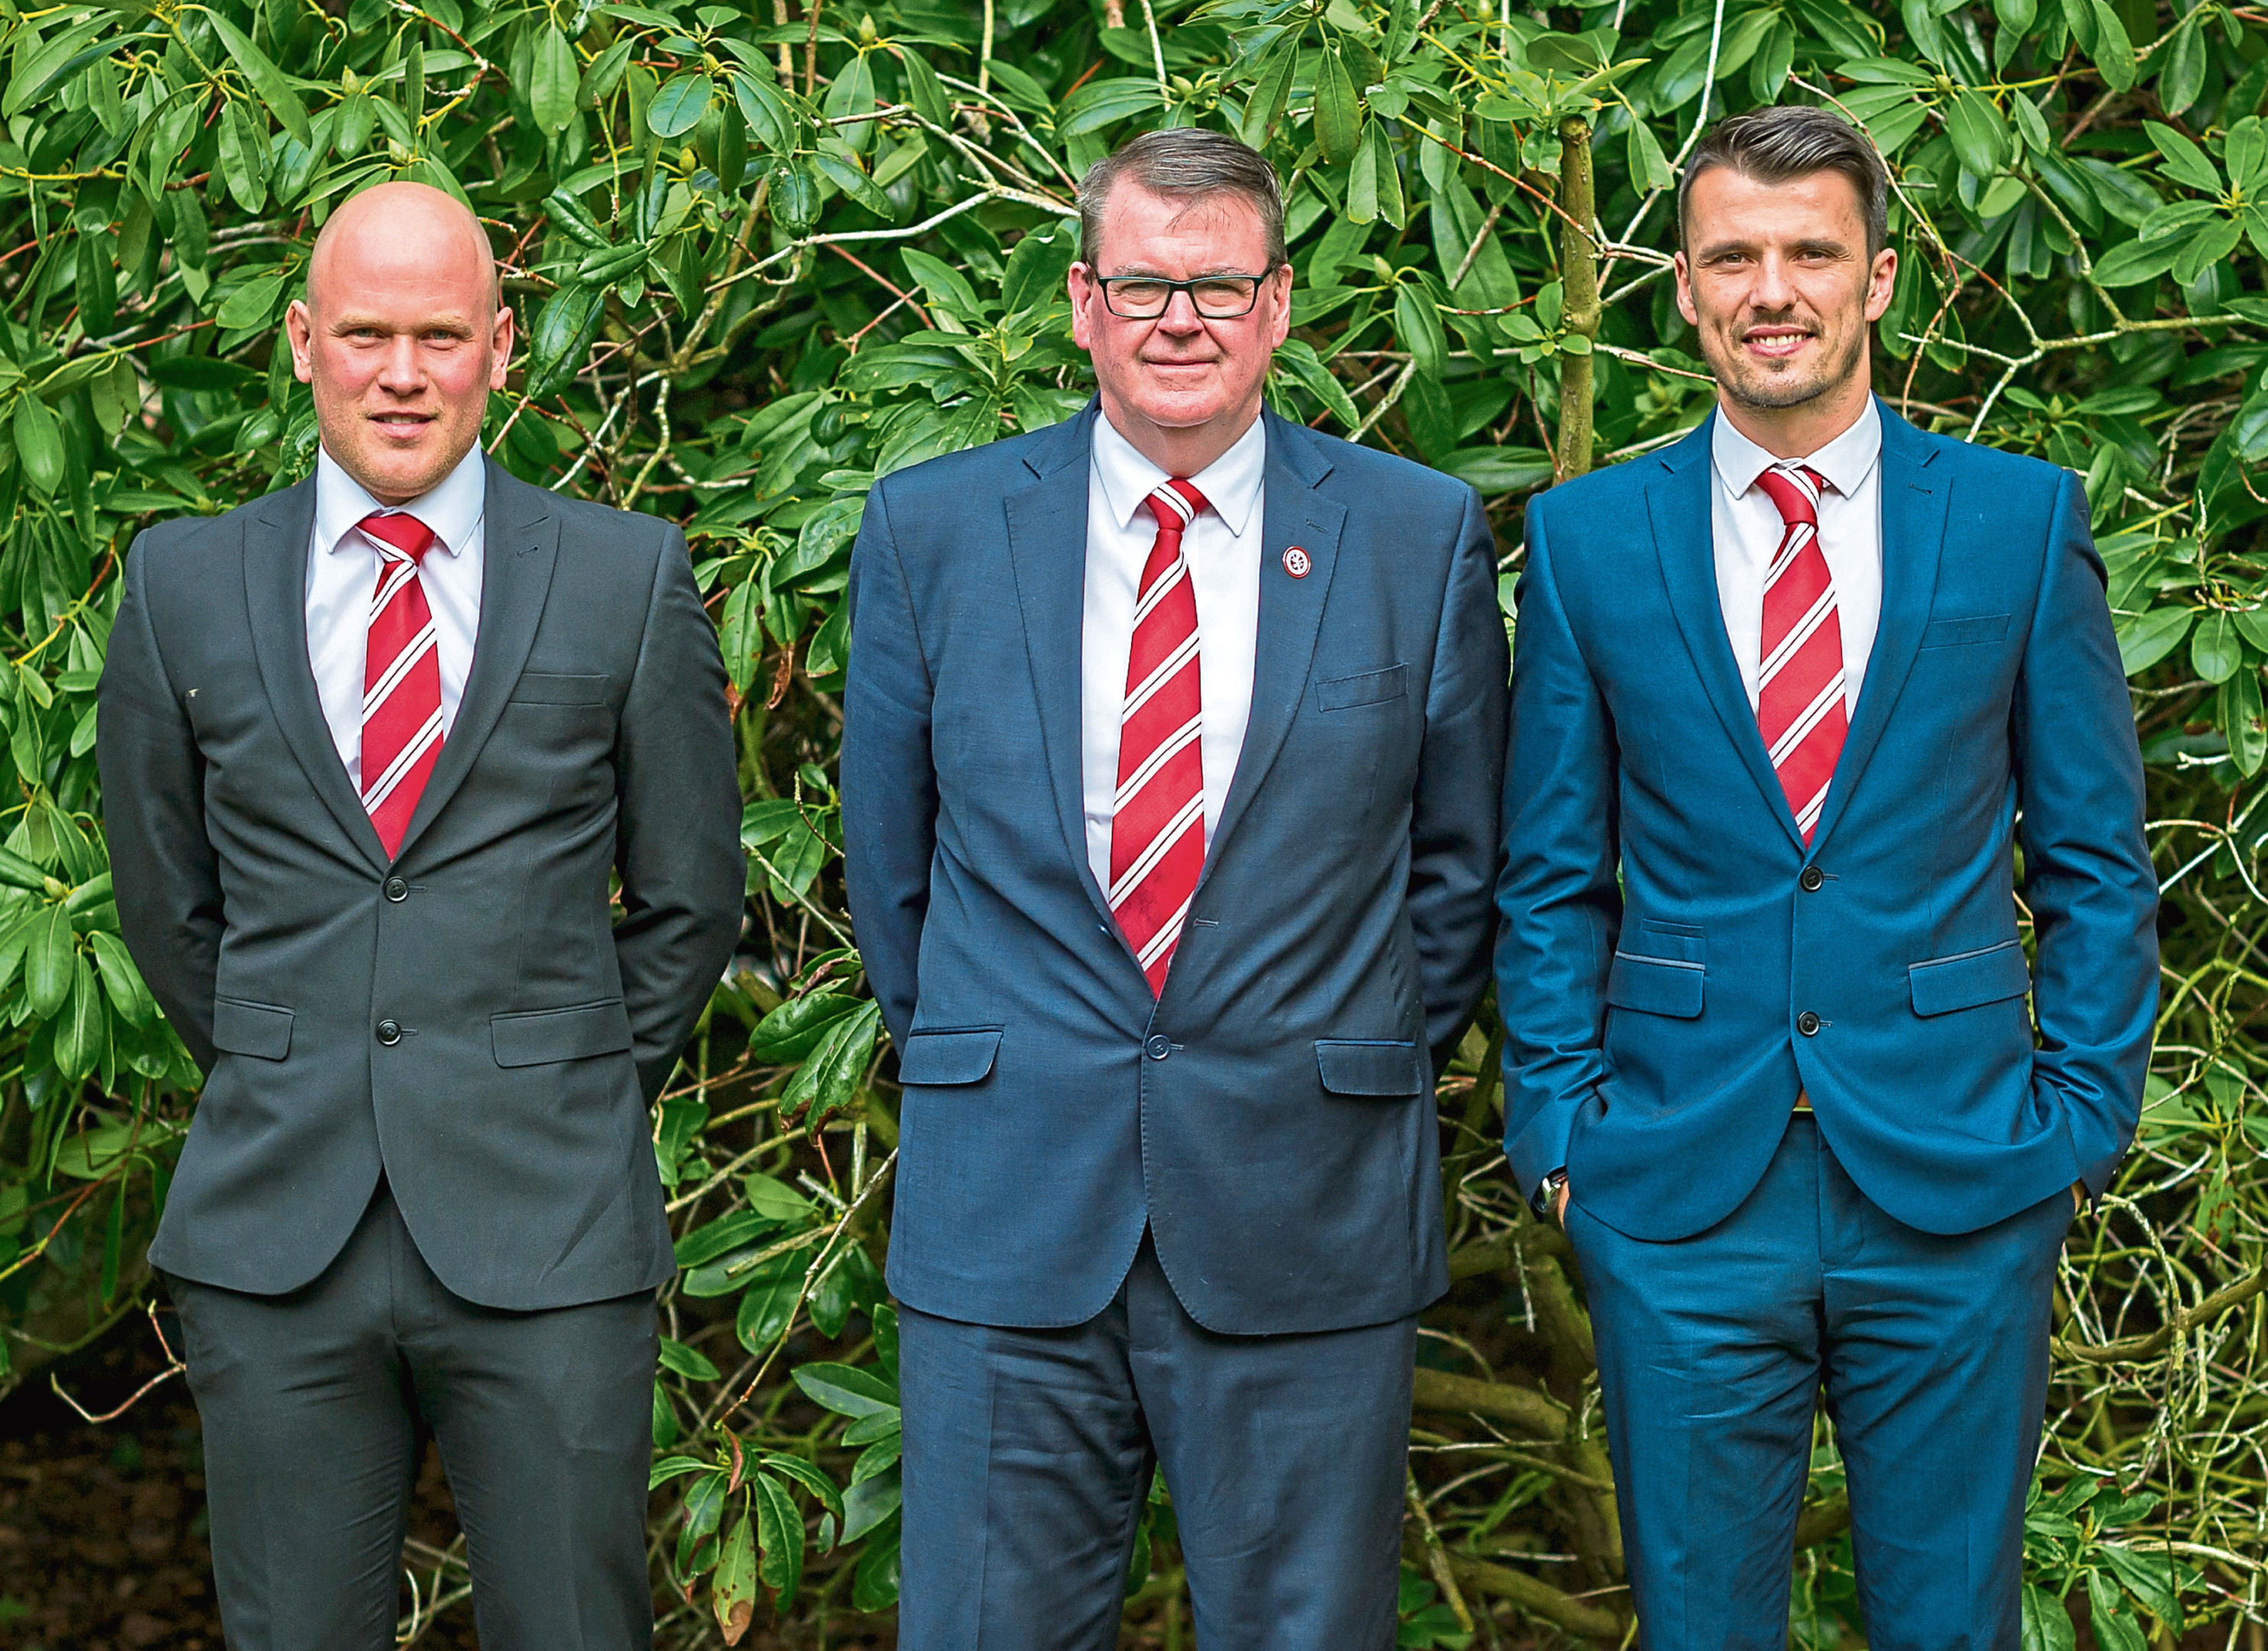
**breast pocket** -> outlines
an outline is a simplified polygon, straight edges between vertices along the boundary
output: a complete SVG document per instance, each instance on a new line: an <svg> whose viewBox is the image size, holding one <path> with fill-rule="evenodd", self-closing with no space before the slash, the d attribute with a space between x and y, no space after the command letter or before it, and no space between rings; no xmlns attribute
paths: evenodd
<svg viewBox="0 0 2268 1651"><path fill-rule="evenodd" d="M1319 710L1325 712L1340 711L1404 699L1407 696L1407 665L1397 663L1386 667L1347 676L1318 681L1315 686Z"/></svg>
<svg viewBox="0 0 2268 1651"><path fill-rule="evenodd" d="M509 702L515 704L578 706L607 704L610 677L606 674L565 674L523 672L515 685Z"/></svg>
<svg viewBox="0 0 2268 1651"><path fill-rule="evenodd" d="M2011 616L2007 614L1935 619L1928 625L1920 645L1925 650L1998 642L2005 638Z"/></svg>

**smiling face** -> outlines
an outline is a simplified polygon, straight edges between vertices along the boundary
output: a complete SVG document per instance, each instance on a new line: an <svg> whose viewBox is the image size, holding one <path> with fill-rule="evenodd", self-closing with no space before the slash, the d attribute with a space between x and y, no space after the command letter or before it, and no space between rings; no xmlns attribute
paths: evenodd
<svg viewBox="0 0 2268 1651"><path fill-rule="evenodd" d="M1194 475L1233 444L1257 417L1270 355L1289 332L1291 267L1269 269L1267 237L1259 212L1243 196L1225 191L1192 199L1160 196L1128 178L1116 184L1108 201L1094 265L1075 262L1069 276L1075 341L1092 356L1105 414L1136 448L1174 475ZM1175 291L1161 316L1133 321L1112 313L1094 277L1145 274L1179 282L1212 275L1263 276L1251 312L1235 319L1211 319L1199 315L1188 293Z"/></svg>
<svg viewBox="0 0 2268 1651"><path fill-rule="evenodd" d="M1686 210L1683 250L1675 256L1678 307L1698 331L1702 350L1719 385L1720 404L1737 428L1782 457L1802 457L1855 421L1869 391L1868 327L1889 304L1896 254L1886 248L1869 255L1859 190L1842 173L1828 169L1771 184L1720 164L1693 179Z"/></svg>
<svg viewBox="0 0 2268 1651"><path fill-rule="evenodd" d="M397 181L370 189L340 207L319 238L310 266L306 300L291 304L285 318L298 378L312 386L324 447L375 499L399 505L436 486L476 444L490 391L503 389L513 339L512 313L498 306L495 269L483 230L453 197L424 185Z"/></svg>

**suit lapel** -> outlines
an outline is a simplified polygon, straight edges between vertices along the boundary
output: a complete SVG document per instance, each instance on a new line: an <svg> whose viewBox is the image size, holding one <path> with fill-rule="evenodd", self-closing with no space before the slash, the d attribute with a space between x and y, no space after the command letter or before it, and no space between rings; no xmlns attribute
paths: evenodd
<svg viewBox="0 0 2268 1651"><path fill-rule="evenodd" d="M1040 434L1023 457L1034 480L1004 499L1008 548L1040 718L1043 752L1066 850L1097 913L1118 933L1104 892L1094 879L1086 845L1082 740L1083 628L1092 421L1100 414L1092 402L1083 413Z"/></svg>
<svg viewBox="0 0 2268 1651"><path fill-rule="evenodd" d="M1814 851L1825 844L1843 813L1885 730L1914 662L1934 599L1949 501L1950 474L1932 469L1936 446L1884 403L1877 402L1881 426L1880 494L1882 593L1880 618L1859 701L1857 719L1846 739L1814 839Z"/></svg>
<svg viewBox="0 0 2268 1651"><path fill-rule="evenodd" d="M322 710L310 661L306 621L306 583L315 507L315 483L313 477L257 503L247 517L244 549L246 592L256 666L276 720L314 792L367 860L380 870L387 864L383 848L340 758Z"/></svg>
<svg viewBox="0 0 2268 1651"><path fill-rule="evenodd" d="M521 483L488 460L482 521L483 558L481 607L473 659L463 695L437 764L407 828L397 859L406 857L439 812L460 787L498 721L525 666L545 605L556 561L560 522L549 493Z"/></svg>
<svg viewBox="0 0 2268 1651"><path fill-rule="evenodd" d="M1800 851L1803 842L1760 733L1726 629L1714 566L1712 487L1711 438L1716 414L1660 457L1660 472L1649 479L1646 492L1650 520L1672 611L1693 664L1726 732L1770 807Z"/></svg>
<svg viewBox="0 0 2268 1651"><path fill-rule="evenodd" d="M1240 756L1198 883L1201 890L1220 858L1222 846L1241 822L1280 751L1303 701L1347 513L1344 506L1317 493L1316 487L1332 468L1307 431L1265 410L1267 445L1255 671L1249 714ZM1282 551L1296 543L1306 550L1311 564L1307 576L1295 579L1283 568Z"/></svg>

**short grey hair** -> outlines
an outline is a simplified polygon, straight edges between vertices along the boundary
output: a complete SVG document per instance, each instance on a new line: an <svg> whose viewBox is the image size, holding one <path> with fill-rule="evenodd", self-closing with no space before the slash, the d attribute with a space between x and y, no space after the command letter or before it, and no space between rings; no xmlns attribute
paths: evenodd
<svg viewBox="0 0 2268 1651"><path fill-rule="evenodd" d="M1174 128L1142 133L1088 167L1079 184L1080 260L1093 268L1097 262L1104 212L1113 187L1124 175L1152 194L1170 199L1194 201L1219 195L1233 195L1248 202L1258 213L1269 244L1268 268L1271 272L1288 262L1281 185L1274 169L1258 151L1226 133L1201 128Z"/></svg>
<svg viewBox="0 0 2268 1651"><path fill-rule="evenodd" d="M1764 107L1723 119L1710 129L1690 158L1679 188L1678 210L1681 245L1686 237L1690 195L1696 179L1712 167L1727 166L1764 184L1778 184L1822 171L1838 171L1852 183L1859 200L1869 260L1885 246L1889 188L1885 167L1869 136L1825 108L1789 105Z"/></svg>

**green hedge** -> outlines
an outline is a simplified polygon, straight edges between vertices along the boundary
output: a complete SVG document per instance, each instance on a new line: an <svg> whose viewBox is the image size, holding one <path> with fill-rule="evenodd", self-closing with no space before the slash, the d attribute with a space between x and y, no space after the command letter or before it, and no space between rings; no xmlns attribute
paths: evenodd
<svg viewBox="0 0 2268 1651"><path fill-rule="evenodd" d="M2257 9L2128 0L1915 0L1869 10L1835 0L1648 0L1514 12L1498 0L976 0L482 6L454 0L70 4L30 11L0 0L0 645L8 783L0 833L0 1346L9 1386L105 1334L142 1335L145 1244L197 1081L116 940L93 765L94 689L131 533L151 520L222 510L307 473L315 424L276 329L327 209L366 181L406 175L460 193L490 225L529 348L488 425L493 453L525 478L682 522L712 597L736 695L754 936L654 1124L681 1243L654 1408L656 1577L670 1647L781 1618L777 1644L859 1644L895 1600L895 1326L881 1290L895 1105L841 903L834 777L848 547L876 474L1066 416L1089 392L1062 301L1074 177L1128 133L1166 122L1222 125L1267 148L1288 181L1297 324L1270 392L1291 416L1443 467L1487 495L1511 589L1524 498L1558 475L1659 447L1703 416L1712 395L1666 279L1676 168L1707 114L1775 100L1827 101L1867 126L1894 165L1896 296L1880 328L1880 387L1918 422L2083 473L2152 771L2153 840L2167 886L2165 1005L2140 1146L2102 1214L2075 1229L2058 1301L2055 1408L2031 1529L2027 1645L2071 1647L2074 1616L2116 1651L2205 1623L2215 1645L2268 1616L2263 1482L2268 1430L2263 896L2262 475L2268 444L2268 27ZM1623 1642L1629 1623L1580 1291L1560 1241L1524 1217L1496 1159L1495 1043L1484 1017L1440 1087L1455 1286L1422 1341L1403 1645ZM1807 1647L1854 1640L1846 1504L1823 1424L1802 1531L1795 1618ZM1145 1645L1188 1644L1186 1598L1162 1490L1145 1521L1127 1610Z"/></svg>

